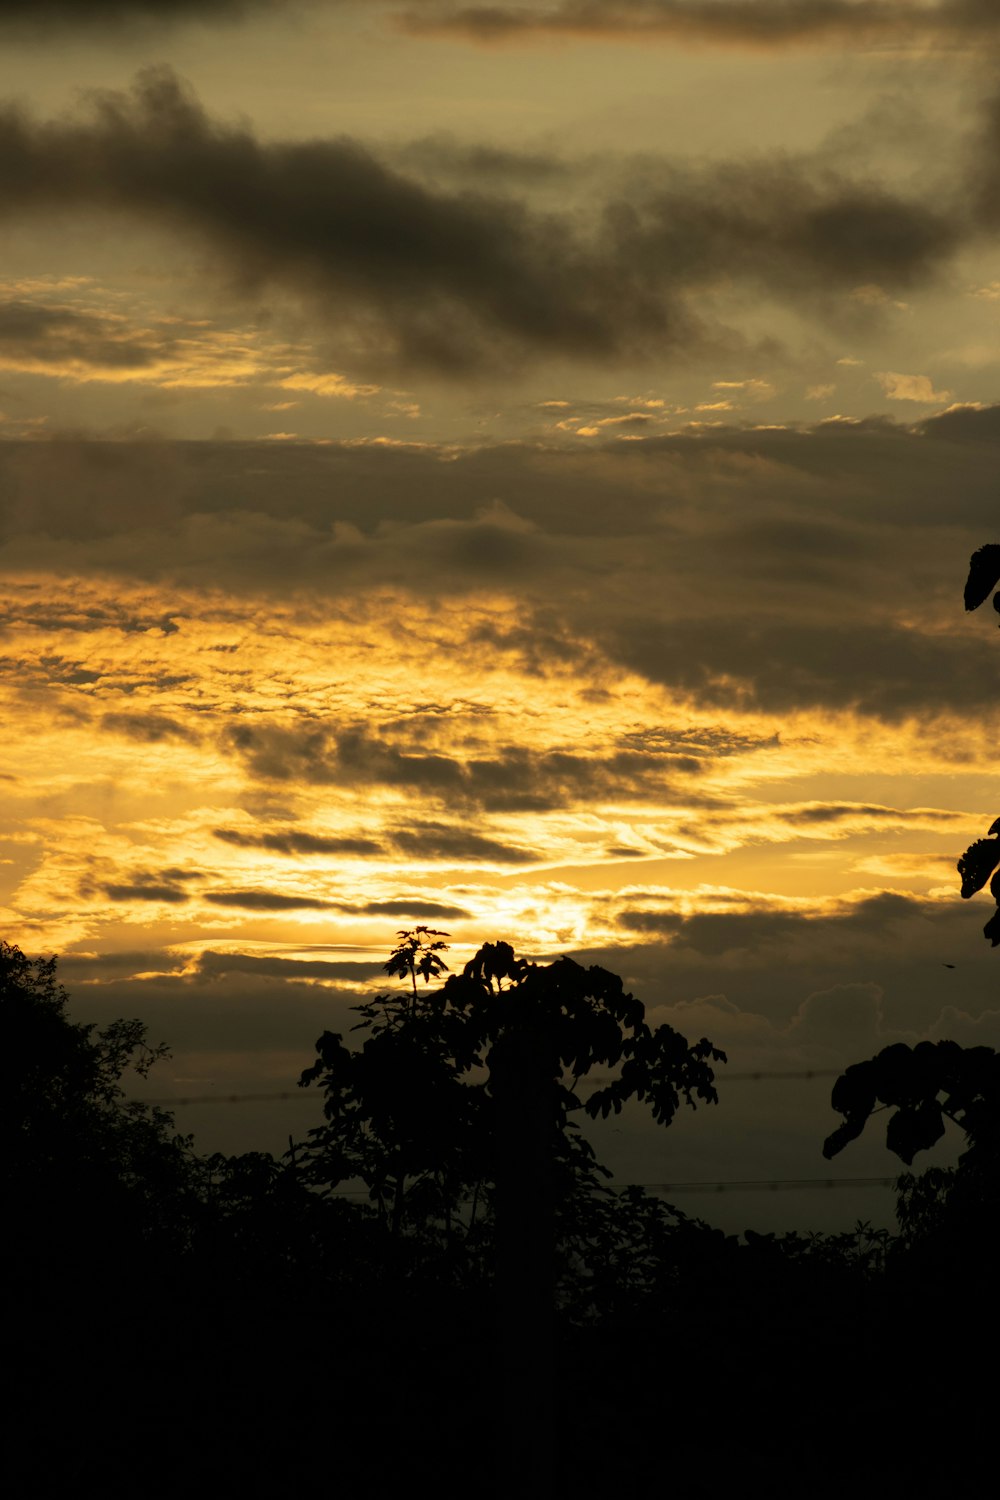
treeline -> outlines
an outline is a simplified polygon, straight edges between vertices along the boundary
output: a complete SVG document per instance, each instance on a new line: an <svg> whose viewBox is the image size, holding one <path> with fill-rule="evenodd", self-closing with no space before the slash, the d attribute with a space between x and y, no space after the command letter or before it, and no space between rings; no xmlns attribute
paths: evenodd
<svg viewBox="0 0 1000 1500"><path fill-rule="evenodd" d="M751 1482L819 1494L922 1494L955 1480L956 1444L986 1462L994 1392L984 1370L996 1351L996 1100L986 1057L973 1081L948 1052L950 1095L919 1049L840 1080L843 1130L856 1135L878 1102L894 1104L905 1151L929 1138L927 1091L966 1128L971 1147L958 1170L901 1179L898 1232L728 1236L633 1188L617 1194L574 1122L578 1083L596 1068L613 1080L587 1095L590 1114L608 1114L634 1098L666 1126L682 1103L712 1105L719 1049L646 1024L643 1008L610 973L573 964L529 965L503 943L486 945L462 973L445 978L444 933L404 932L385 969L404 987L359 1007L358 1039L324 1033L302 1085L323 1089L325 1122L285 1155L201 1156L165 1111L128 1100L123 1079L162 1057L137 1020L99 1029L70 1022L55 965L0 944L0 1064L9 1333L10 1494L49 1495L75 1488L146 1495L331 1485L346 1496L379 1496L426 1483L438 1494L530 1495L657 1482L692 1496L723 1496Z"/></svg>

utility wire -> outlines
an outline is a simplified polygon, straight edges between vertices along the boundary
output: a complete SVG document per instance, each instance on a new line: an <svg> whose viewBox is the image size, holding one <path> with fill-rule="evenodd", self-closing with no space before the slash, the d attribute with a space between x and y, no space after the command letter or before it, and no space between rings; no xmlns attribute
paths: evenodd
<svg viewBox="0 0 1000 1500"><path fill-rule="evenodd" d="M704 1181L650 1182L646 1183L622 1184L622 1187L636 1187L674 1192L721 1192L746 1190L792 1191L796 1190L877 1187L895 1187L899 1177L866 1177L862 1178L828 1178Z"/></svg>
<svg viewBox="0 0 1000 1500"><path fill-rule="evenodd" d="M894 1177L853 1178L757 1179L616 1183L611 1190L618 1191L631 1187L674 1193L724 1193L736 1191L782 1191L829 1190L851 1188L895 1188L898 1179ZM164 1107L212 1104L229 1105L256 1102L280 1102L308 1097L301 1089L266 1093L218 1094L147 1099L137 1102ZM820 1079L839 1076L839 1069L807 1069L792 1071L757 1071L724 1075L721 1082L746 1082ZM334 1189L333 1196L368 1197L368 1189Z"/></svg>
<svg viewBox="0 0 1000 1500"><path fill-rule="evenodd" d="M140 1102L151 1106L174 1107L193 1105L283 1101L308 1097L304 1090L296 1089L269 1093L225 1094L221 1093L192 1096L163 1097L139 1099L133 1097L129 1102ZM842 1070L834 1069L809 1069L797 1071L757 1071L722 1075L717 1081L722 1083L735 1082L752 1082L776 1080L807 1080L837 1077ZM311 1097L319 1098L318 1093Z"/></svg>
<svg viewBox="0 0 1000 1500"><path fill-rule="evenodd" d="M850 1188L895 1188L899 1177L864 1177L859 1178L755 1179L720 1181L691 1181L628 1183L620 1182L609 1185L610 1191L618 1193L633 1187L666 1191L673 1193L705 1192L720 1193L739 1191L773 1191L828 1190ZM365 1188L351 1189L333 1189L330 1196L369 1197L369 1190Z"/></svg>

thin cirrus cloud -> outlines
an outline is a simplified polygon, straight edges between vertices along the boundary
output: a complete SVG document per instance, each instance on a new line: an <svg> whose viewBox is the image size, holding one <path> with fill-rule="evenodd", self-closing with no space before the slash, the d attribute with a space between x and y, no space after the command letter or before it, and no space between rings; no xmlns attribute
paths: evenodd
<svg viewBox="0 0 1000 1500"><path fill-rule="evenodd" d="M952 206L930 195L924 200L828 171L821 178L793 160L759 159L696 170L661 162L643 191L599 203L587 222L563 212L543 212L511 196L437 189L387 165L353 139L263 142L249 128L216 122L167 68L142 72L130 93L102 92L79 117L39 123L13 103L0 110L0 156L5 182L3 213L7 220L43 209L103 210L198 237L216 253L216 272L231 290L248 295L272 283L307 301L353 345L359 370L420 369L446 375L498 369L531 356L600 360L689 355L733 339L699 304L698 297L727 276L821 319L860 283L906 288L932 280L973 232ZM22 311L22 340L78 342L86 335L108 346L107 330L81 328L69 315ZM153 358L141 340L112 341L114 357L126 362ZM989 172L977 192L987 218L992 201ZM878 317L877 309L856 308L855 317Z"/></svg>

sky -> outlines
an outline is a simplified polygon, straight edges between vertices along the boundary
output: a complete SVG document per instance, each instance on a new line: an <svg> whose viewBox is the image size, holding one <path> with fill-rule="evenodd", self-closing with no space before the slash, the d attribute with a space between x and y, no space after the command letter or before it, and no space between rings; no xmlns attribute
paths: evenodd
<svg viewBox="0 0 1000 1500"><path fill-rule="evenodd" d="M895 1040L1000 1045L1000 958L981 938L991 899L960 900L956 858L998 815L995 615L961 606L970 553L997 535L1000 408L1000 10L988 0L585 0L483 6L424 0L0 0L0 690L3 718L0 902L4 935L31 954L55 954L80 1021L139 1015L173 1050L145 1090L172 1099L293 1090L322 1030L348 1030L399 931L422 923L448 932L453 969L490 939L544 962L564 953L618 972L658 1022L726 1049L718 1107L684 1112L666 1133L629 1111L592 1135L621 1181L685 1183L895 1176L901 1166L875 1128L828 1165L831 1075ZM678 1206L727 1227L830 1228L893 1220L891 1191L673 1193ZM204 1150L282 1149L321 1118L315 1091L290 1100L178 1106L177 1121ZM919 1164L952 1162L960 1142L951 1136Z"/></svg>

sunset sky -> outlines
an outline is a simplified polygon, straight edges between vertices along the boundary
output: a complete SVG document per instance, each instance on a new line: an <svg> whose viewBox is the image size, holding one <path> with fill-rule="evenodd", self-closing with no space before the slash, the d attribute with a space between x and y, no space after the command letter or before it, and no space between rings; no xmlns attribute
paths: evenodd
<svg viewBox="0 0 1000 1500"><path fill-rule="evenodd" d="M727 1049L730 1073L836 1070L892 1041L943 1037L1000 1047L1000 956L981 939L991 900L960 901L954 862L1000 813L996 744L1000 642L990 605L966 616L961 596L971 552L1000 536L1000 9L995 0L582 0L482 6L423 0L0 0L0 692L3 696L2 933L30 954L56 954L79 1020L138 1014L174 1051L146 1087L155 1098L292 1089L322 1029L347 1030L399 929L425 923L451 933L453 968L489 938L546 961L564 952L620 973L658 1021ZM900 1168L875 1132L826 1165L830 1080L723 1079L719 1109L686 1113L665 1135L629 1113L594 1136L624 1182L893 1176ZM676 1194L679 1206L731 1228L891 1222L892 1193ZM176 1120L205 1149L282 1149L321 1117L313 1092L289 1103L182 1106ZM953 1160L953 1139L918 1164Z"/></svg>

